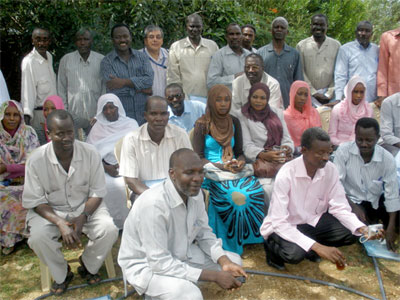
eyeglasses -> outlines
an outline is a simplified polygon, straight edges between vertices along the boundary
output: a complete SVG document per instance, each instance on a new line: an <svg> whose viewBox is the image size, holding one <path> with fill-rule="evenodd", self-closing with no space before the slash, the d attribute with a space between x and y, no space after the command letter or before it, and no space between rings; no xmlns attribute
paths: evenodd
<svg viewBox="0 0 400 300"><path fill-rule="evenodd" d="M179 94L171 95L167 97L167 100L171 101L175 99L175 98L178 99L179 99L183 96L180 92Z"/></svg>

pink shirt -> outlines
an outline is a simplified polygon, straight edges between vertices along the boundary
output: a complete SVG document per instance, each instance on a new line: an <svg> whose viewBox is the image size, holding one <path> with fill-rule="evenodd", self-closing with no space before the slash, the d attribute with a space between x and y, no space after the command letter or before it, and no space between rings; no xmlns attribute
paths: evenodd
<svg viewBox="0 0 400 300"><path fill-rule="evenodd" d="M313 179L308 176L303 160L303 155L287 163L281 168L276 177L271 202L268 213L261 227L260 232L265 239L274 232L282 238L290 242L295 243L308 252L315 241L299 231L296 226L300 224L308 224L315 227L323 213L328 212L336 218L355 235L359 235L356 230L365 225L359 221L355 214L351 213L351 209L345 196L344 190L339 180L338 172L333 163L328 162L323 169L318 169Z"/></svg>
<svg viewBox="0 0 400 300"><path fill-rule="evenodd" d="M386 97L400 91L400 28L399 28L383 33L381 37L380 44L379 61L377 77L377 92L378 96L382 96Z"/></svg>

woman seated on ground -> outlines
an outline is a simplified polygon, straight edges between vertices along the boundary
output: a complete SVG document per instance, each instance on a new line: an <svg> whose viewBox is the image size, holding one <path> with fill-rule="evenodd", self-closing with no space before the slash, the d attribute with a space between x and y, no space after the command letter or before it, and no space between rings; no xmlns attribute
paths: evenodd
<svg viewBox="0 0 400 300"><path fill-rule="evenodd" d="M366 85L364 81L361 77L355 76L350 79L345 88L345 98L340 103L333 107L331 114L328 133L335 148L344 142L355 140L355 125L358 119L365 117L373 117L373 111L369 104L365 99L366 89Z"/></svg>
<svg viewBox="0 0 400 300"><path fill-rule="evenodd" d="M127 134L138 127L136 120L127 117L119 98L113 94L104 94L98 100L96 117L97 121L93 126L87 138L87 142L94 145L100 153L106 175L106 181L107 195L103 198L112 217L116 226L121 230L129 211L127 206L125 184L123 177L118 177L118 172L119 166L116 158L114 154L114 147L117 142Z"/></svg>
<svg viewBox="0 0 400 300"><path fill-rule="evenodd" d="M252 174L252 170L245 163L242 147L242 133L239 120L229 114L232 97L230 89L223 85L215 85L209 90L208 95L206 113L196 121L194 130L193 145L194 149L205 162L205 179L202 187L210 192L208 210L209 224L218 238L222 239L224 249L241 255L243 251L243 245L263 242L259 229L264 217L263 208L263 191L257 179Z"/></svg>
<svg viewBox="0 0 400 300"><path fill-rule="evenodd" d="M292 140L294 142L295 152L295 156L300 155L300 151L301 137L304 131L309 128L314 127L321 127L321 120L318 112L312 105L311 98L311 94L309 85L304 81L296 81L291 85L290 92L290 104L288 108L284 111L284 119L285 121Z"/></svg>
<svg viewBox="0 0 400 300"><path fill-rule="evenodd" d="M248 101L242 108L239 117L243 132L244 153L247 160L253 163L254 169L254 175L258 177L265 193L265 213L267 211L272 193L274 178L279 169L284 163L292 158L293 144L286 126L283 116L283 112L279 109L274 108L269 106L270 91L267 85L263 83L256 83L251 88L249 92Z"/></svg>
<svg viewBox="0 0 400 300"><path fill-rule="evenodd" d="M64 104L62 98L56 95L52 95L52 96L47 97L43 105L43 113L45 120L44 128L46 140L48 143L50 140L47 133L48 129L47 128L47 116L54 110L62 109L64 110L65 109Z"/></svg>
<svg viewBox="0 0 400 300"><path fill-rule="evenodd" d="M25 239L25 224L26 210L21 206L25 169L25 164L28 154L40 145L36 133L32 127L26 125L24 121L23 111L19 103L13 100L9 100L0 105L0 200L0 244L2 248L2 253L6 255L12 252L16 243Z"/></svg>

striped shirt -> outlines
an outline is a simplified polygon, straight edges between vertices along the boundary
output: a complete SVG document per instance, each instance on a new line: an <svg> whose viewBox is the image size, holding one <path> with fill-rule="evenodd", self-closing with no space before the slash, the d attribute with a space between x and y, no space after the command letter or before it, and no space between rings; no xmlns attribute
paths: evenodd
<svg viewBox="0 0 400 300"><path fill-rule="evenodd" d="M58 74L58 95L63 99L66 109L76 117L88 120L96 115L97 105L97 101L100 96L105 93L105 86L102 80L100 69L100 63L104 57L102 54L92 51L85 62L77 50L64 56L63 56L60 62Z"/></svg>
<svg viewBox="0 0 400 300"><path fill-rule="evenodd" d="M338 169L339 173L339 177L344 187L347 197L355 203L359 204L363 201L371 202L372 208L377 209L379 205L379 199L383 192L385 199L384 203L387 212L394 212L400 210L399 186L397 181L396 166L395 161L392 155L380 146L376 145L372 159L369 163L365 163L359 152L358 146L354 140L340 145L336 152L334 162Z"/></svg>
<svg viewBox="0 0 400 300"><path fill-rule="evenodd" d="M147 95L139 91L141 90L151 88L153 84L154 73L152 69L147 55L144 53L137 50L131 49L131 55L127 63L119 57L115 49L105 56L101 63L101 73L104 81L106 82L110 80L110 74L118 78L130 79L135 86L132 88L126 86L120 89L110 90L107 87L107 93L113 93L119 97L122 103L128 117L133 118L141 125L145 122L144 115L145 103L147 99Z"/></svg>
<svg viewBox="0 0 400 300"><path fill-rule="evenodd" d="M160 48L158 60L154 60L154 59L145 48L140 50L148 56L150 63L154 73L154 77L152 89L153 95L165 98L165 93L166 81L168 61L168 52L165 48Z"/></svg>

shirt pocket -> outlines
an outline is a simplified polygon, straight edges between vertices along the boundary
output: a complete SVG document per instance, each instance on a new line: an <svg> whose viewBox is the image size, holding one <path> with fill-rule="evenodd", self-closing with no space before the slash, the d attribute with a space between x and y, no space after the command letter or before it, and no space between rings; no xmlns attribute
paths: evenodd
<svg viewBox="0 0 400 300"><path fill-rule="evenodd" d="M42 98L48 95L49 91L50 93L51 86L50 82L47 80L39 80L37 83L37 89L38 97L41 98Z"/></svg>
<svg viewBox="0 0 400 300"><path fill-rule="evenodd" d="M48 202L51 207L58 207L66 205L66 194L65 190L57 190L50 192L47 196Z"/></svg>
<svg viewBox="0 0 400 300"><path fill-rule="evenodd" d="M376 180L372 180L369 186L368 187L369 192L374 195L379 196L383 191L383 182L381 181Z"/></svg>
<svg viewBox="0 0 400 300"><path fill-rule="evenodd" d="M314 212L316 215L321 214L327 212L328 206L328 202L326 201L325 200L323 195L320 195L315 198Z"/></svg>

